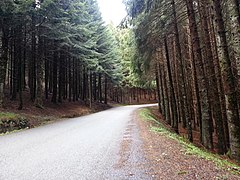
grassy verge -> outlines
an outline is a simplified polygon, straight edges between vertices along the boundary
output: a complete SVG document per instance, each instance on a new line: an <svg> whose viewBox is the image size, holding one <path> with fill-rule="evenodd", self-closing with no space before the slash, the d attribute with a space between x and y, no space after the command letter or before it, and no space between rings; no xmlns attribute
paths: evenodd
<svg viewBox="0 0 240 180"><path fill-rule="evenodd" d="M0 112L0 134L8 134L10 132L14 132L23 129L29 128L28 120L24 117L14 113L6 112Z"/></svg>
<svg viewBox="0 0 240 180"><path fill-rule="evenodd" d="M17 114L8 112L0 112L0 121L8 119L9 120L13 120L18 118L19 116Z"/></svg>
<svg viewBox="0 0 240 180"><path fill-rule="evenodd" d="M237 166L239 165L233 163L226 159L224 159L220 156L207 151L208 150L202 149L197 147L186 139L170 131L166 128L165 128L163 124L158 121L151 112L149 108L145 108L140 110L140 116L144 121L148 121L152 122L151 131L153 131L160 134L172 139L178 142L183 146L183 150L184 154L189 155L195 155L201 158L212 161L218 166L222 168L226 169L236 174L240 175L240 166Z"/></svg>

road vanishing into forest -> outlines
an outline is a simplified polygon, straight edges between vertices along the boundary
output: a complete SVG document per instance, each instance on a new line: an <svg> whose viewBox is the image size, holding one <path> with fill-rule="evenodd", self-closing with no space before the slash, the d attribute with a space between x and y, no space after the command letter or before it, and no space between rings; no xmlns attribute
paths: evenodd
<svg viewBox="0 0 240 180"><path fill-rule="evenodd" d="M152 179L137 169L121 169L121 165L119 165L121 144L124 138L128 138L129 134L125 133L129 127L135 128L131 135L135 140L131 151L131 161L136 161L143 156L139 150L141 143L136 125L132 120L132 114L136 109L153 105L135 105L133 106L126 106L113 108L105 111L81 117L69 119L40 127L11 134L0 137L0 180L66 180L75 179L79 180L84 179L94 180L107 179L126 179L125 174L133 173L138 175L138 177L135 176L131 179Z"/></svg>

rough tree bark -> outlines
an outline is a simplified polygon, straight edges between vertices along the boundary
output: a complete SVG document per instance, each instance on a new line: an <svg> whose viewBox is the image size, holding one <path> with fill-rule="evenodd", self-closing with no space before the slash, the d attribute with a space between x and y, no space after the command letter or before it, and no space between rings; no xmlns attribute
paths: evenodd
<svg viewBox="0 0 240 180"><path fill-rule="evenodd" d="M0 25L2 33L2 40L1 38L2 45L0 53L0 108L3 107L4 92L4 88L6 73L6 69L8 57L8 36L9 30L7 26L7 23L4 18L1 18L0 21Z"/></svg>
<svg viewBox="0 0 240 180"><path fill-rule="evenodd" d="M189 22L190 30L190 34L193 46L195 63L196 67L196 71L198 79L199 87L201 102L201 110L202 120L201 118L202 126L202 142L205 147L212 150L213 146L212 136L211 127L211 122L212 120L210 114L210 106L208 98L208 91L206 78L203 66L203 59L200 45L200 41L197 28L197 23L195 18L195 14L193 6L193 0L185 0L187 5L187 11Z"/></svg>
<svg viewBox="0 0 240 180"><path fill-rule="evenodd" d="M222 12L221 0L213 0L214 7L215 9L216 23L218 27L218 31L220 39L221 46L223 54L223 58L221 60L222 70L225 89L225 95L227 110L227 114L229 127L230 145L231 152L233 157L239 160L240 160L240 123L238 105L237 93L237 89L235 88L237 83L232 69L232 62L229 55L229 51L228 46L225 29Z"/></svg>
<svg viewBox="0 0 240 180"><path fill-rule="evenodd" d="M172 115L173 120L172 118L172 120L173 124L172 122L172 127L173 127L175 132L178 133L179 133L178 128L177 112L176 101L175 96L173 83L171 71L170 66L170 62L168 48L167 41L167 37L165 37L164 40L164 44L166 56L167 64L167 70L169 78L170 94L171 101Z"/></svg>
<svg viewBox="0 0 240 180"><path fill-rule="evenodd" d="M41 32L41 26L38 32L39 33L38 36L39 40L38 49L38 58L36 64L36 94L35 103L34 101L35 106L39 108L43 108L43 100L42 102L43 94L43 80L44 76L43 74L44 68L43 70L44 60L43 52L44 48L43 49L44 44L43 37L40 36Z"/></svg>
<svg viewBox="0 0 240 180"><path fill-rule="evenodd" d="M217 79L214 67L214 61L211 42L210 41L211 37L210 36L210 29L208 20L208 11L209 5L208 1L204 0L202 0L199 4L201 21L202 29L204 37L203 39L204 45L204 49L206 54L206 58L204 61L205 67L205 71L208 77L209 100L211 105L212 113L215 120L216 130L217 135L218 139L217 148L219 153L222 154L226 153L227 150L225 142L225 136L224 132L223 121L221 111L221 103L219 95L219 91L217 81Z"/></svg>

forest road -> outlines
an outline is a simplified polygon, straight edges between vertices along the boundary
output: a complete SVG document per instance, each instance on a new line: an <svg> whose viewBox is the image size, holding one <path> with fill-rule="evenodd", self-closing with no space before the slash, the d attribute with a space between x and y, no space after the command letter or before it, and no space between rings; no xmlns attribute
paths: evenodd
<svg viewBox="0 0 240 180"><path fill-rule="evenodd" d="M117 107L105 111L81 117L61 121L40 127L3 136L0 137L0 180L69 180L74 179L79 180L90 179L88 180L117 179L150 179L142 172L136 168L126 169L123 165L125 159L121 157L121 153L123 138L130 136L135 139L132 145L134 147L128 147L132 152L127 161L137 161L143 157L139 149L141 142L139 138L137 127L132 120L133 112L139 108L154 105L135 105L131 106ZM131 127L132 133L130 134L126 131Z"/></svg>

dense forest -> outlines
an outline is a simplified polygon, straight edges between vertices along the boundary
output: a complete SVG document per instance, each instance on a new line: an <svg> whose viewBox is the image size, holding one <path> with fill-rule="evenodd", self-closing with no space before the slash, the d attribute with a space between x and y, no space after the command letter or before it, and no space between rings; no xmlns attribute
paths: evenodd
<svg viewBox="0 0 240 180"><path fill-rule="evenodd" d="M123 24L133 29L136 41L138 58L135 59L140 71L145 72L149 69L155 69L157 87L159 102L159 110L163 115L167 123L178 133L181 129L185 129L188 135L188 139L192 142L195 137L196 132L200 132L200 141L205 148L210 149L216 149L221 154L227 153L236 159L240 160L240 123L239 114L240 96L239 92L240 56L239 48L240 38L240 11L239 7L240 1L236 0L214 0L210 1L206 0L129 0L125 2L129 16Z"/></svg>
<svg viewBox="0 0 240 180"><path fill-rule="evenodd" d="M103 20L96 0L6 0L0 1L0 35L1 39L0 66L0 106L4 108L4 101L10 100L19 102L18 110L21 110L24 105L24 94L29 93L30 98L36 107L42 108L44 106L43 99L51 99L51 103L60 103L64 101L75 101L82 100L91 107L92 102L102 102L107 103L108 99L119 102L130 102L139 98L145 99L154 98L155 91L146 89L144 85L135 85L138 78L131 69L131 61L132 57L126 51L127 46L134 47L128 31L118 29L111 25L105 25ZM130 93L131 100L125 95ZM123 45L128 41L128 45Z"/></svg>
<svg viewBox="0 0 240 180"><path fill-rule="evenodd" d="M240 41L240 12L238 0L130 0L124 0L128 14L118 27L104 23L96 0L0 0L0 107L4 107L6 101L17 101L19 111L24 107L25 98L29 98L36 107L44 108L44 100L50 99L52 103L62 103L66 101L81 101L90 106L93 102L107 103L109 100L122 103L147 102L158 99L159 109L165 120L173 128L176 133L187 132L188 139L192 141L197 138L206 149L216 150L221 154L228 154L235 159L240 160L240 119L239 115L240 99L239 87L240 83L240 53L239 49Z"/></svg>
<svg viewBox="0 0 240 180"><path fill-rule="evenodd" d="M103 24L97 5L95 1L54 1L50 0L40 1L19 1L5 0L0 3L1 19L1 42L2 46L1 53L0 104L3 105L3 96L4 90L8 89L11 100L19 99L19 109L22 109L23 103L23 99L22 95L24 90L28 89L30 93L30 97L36 106L43 107L42 99L44 95L46 99L50 98L53 103L60 102L64 99L76 101L80 98L83 100L88 99L92 94L94 100L105 99L101 96L104 89L102 81L106 84L108 79L112 81L119 81L121 74L119 74L119 60L113 50L115 45L111 38L110 32Z"/></svg>

